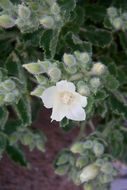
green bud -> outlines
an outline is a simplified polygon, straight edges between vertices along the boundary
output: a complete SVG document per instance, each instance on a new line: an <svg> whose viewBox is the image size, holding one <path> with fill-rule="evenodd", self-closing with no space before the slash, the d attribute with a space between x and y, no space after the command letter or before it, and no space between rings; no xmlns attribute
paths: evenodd
<svg viewBox="0 0 127 190"><path fill-rule="evenodd" d="M10 28L14 26L15 24L15 20L13 19L8 15L1 15L0 18L0 26L7 29L8 28Z"/></svg>
<svg viewBox="0 0 127 190"><path fill-rule="evenodd" d="M93 142L90 140L88 140L84 142L83 145L84 150L85 149L89 149L93 148Z"/></svg>
<svg viewBox="0 0 127 190"><path fill-rule="evenodd" d="M42 152L45 152L45 145L43 141L41 140L37 140L36 145L37 149Z"/></svg>
<svg viewBox="0 0 127 190"><path fill-rule="evenodd" d="M67 165L64 165L60 166L55 169L55 173L59 175L65 175L67 172L69 168L69 166Z"/></svg>
<svg viewBox="0 0 127 190"><path fill-rule="evenodd" d="M46 85L48 82L48 80L45 76L41 75L36 75L35 78L36 78L38 83L42 85Z"/></svg>
<svg viewBox="0 0 127 190"><path fill-rule="evenodd" d="M79 93L84 96L89 96L90 94L90 90L88 86L82 81L79 81L77 84L77 89L78 93Z"/></svg>
<svg viewBox="0 0 127 190"><path fill-rule="evenodd" d="M10 0L0 0L0 7L3 9L10 9L14 6L13 5Z"/></svg>
<svg viewBox="0 0 127 190"><path fill-rule="evenodd" d="M84 151L83 144L82 142L77 142L73 144L70 149L73 153L82 153Z"/></svg>
<svg viewBox="0 0 127 190"><path fill-rule="evenodd" d="M101 156L104 152L104 145L98 142L96 143L94 143L93 150L94 153L97 157Z"/></svg>
<svg viewBox="0 0 127 190"><path fill-rule="evenodd" d="M75 66L76 65L76 61L75 57L71 54L64 53L63 58L63 60L66 66L71 67Z"/></svg>
<svg viewBox="0 0 127 190"><path fill-rule="evenodd" d="M16 97L20 96L20 93L18 89L14 89L13 92L14 96Z"/></svg>
<svg viewBox="0 0 127 190"><path fill-rule="evenodd" d="M55 25L54 20L51 16L45 16L43 17L39 20L41 25L46 29L50 29L54 28L54 23Z"/></svg>
<svg viewBox="0 0 127 190"><path fill-rule="evenodd" d="M102 165L101 170L102 172L106 174L112 174L113 170L113 166L112 163L108 162L106 162Z"/></svg>
<svg viewBox="0 0 127 190"><path fill-rule="evenodd" d="M94 179L95 177L96 179L96 177L99 173L100 172L100 168L94 164L89 164L91 165L86 166L82 171L80 175L81 184L82 183L87 182Z"/></svg>
<svg viewBox="0 0 127 190"><path fill-rule="evenodd" d="M123 24L123 22L121 18L119 17L116 18L112 20L112 24L116 30L120 30L122 28Z"/></svg>
<svg viewBox="0 0 127 190"><path fill-rule="evenodd" d="M11 103L17 101L15 99L15 95L13 93L9 93L5 95L4 101L8 103Z"/></svg>
<svg viewBox="0 0 127 190"><path fill-rule="evenodd" d="M114 18L118 16L118 13L116 8L114 7L109 7L107 10L107 12L109 16L109 17Z"/></svg>
<svg viewBox="0 0 127 190"><path fill-rule="evenodd" d="M102 159L97 159L95 163L97 166L101 167L104 163L105 161Z"/></svg>
<svg viewBox="0 0 127 190"><path fill-rule="evenodd" d="M88 158L83 156L84 157L79 157L76 162L76 167L80 168L80 169L88 164Z"/></svg>
<svg viewBox="0 0 127 190"><path fill-rule="evenodd" d="M106 66L103 64L99 62L97 63L95 63L92 68L91 71L92 76L93 75L97 75L98 76L103 75L106 71Z"/></svg>
<svg viewBox="0 0 127 190"><path fill-rule="evenodd" d="M55 1L51 7L51 13L55 15L58 15L60 12L60 7L59 6Z"/></svg>
<svg viewBox="0 0 127 190"><path fill-rule="evenodd" d="M86 190L93 190L93 185L89 183L85 183L87 184L84 184L83 189Z"/></svg>
<svg viewBox="0 0 127 190"><path fill-rule="evenodd" d="M15 89L16 87L16 85L14 81L10 79L7 80L2 83L3 88L8 91L11 91Z"/></svg>
<svg viewBox="0 0 127 190"><path fill-rule="evenodd" d="M28 19L29 18L31 13L29 8L27 6L23 5L19 5L18 8L18 13L19 17L23 18L24 19Z"/></svg>
<svg viewBox="0 0 127 190"><path fill-rule="evenodd" d="M66 72L70 74L74 74L77 73L77 67L75 66L71 67L65 67ZM73 79L73 76L72 77Z"/></svg>
<svg viewBox="0 0 127 190"><path fill-rule="evenodd" d="M39 63L31 63L27 64L24 64L23 66L26 70L32 74L39 74L44 73L44 69L42 65Z"/></svg>
<svg viewBox="0 0 127 190"><path fill-rule="evenodd" d="M3 105L4 103L4 97L5 99L4 94L0 94L0 105Z"/></svg>
<svg viewBox="0 0 127 190"><path fill-rule="evenodd" d="M57 165L62 165L68 162L69 160L69 155L67 154L62 154L58 157L57 161Z"/></svg>
<svg viewBox="0 0 127 190"><path fill-rule="evenodd" d="M103 174L105 175L101 175L99 178L100 183L105 184L105 183L109 183L109 182L113 181L113 179L112 175L107 175Z"/></svg>
<svg viewBox="0 0 127 190"><path fill-rule="evenodd" d="M9 139L10 146L11 145L13 145L17 143L18 139L17 133L13 133L13 135L12 133Z"/></svg>
<svg viewBox="0 0 127 190"><path fill-rule="evenodd" d="M38 85L30 94L33 96L41 97L42 94L45 89L45 87L41 85Z"/></svg>
<svg viewBox="0 0 127 190"><path fill-rule="evenodd" d="M21 136L20 139L23 145L28 145L32 144L33 140L33 136L32 133L25 132L27 133L25 134L24 132Z"/></svg>
<svg viewBox="0 0 127 190"><path fill-rule="evenodd" d="M59 68L55 67L53 67L53 66L49 68L48 71L48 72L49 77L50 75L51 81L56 82L58 82L60 80L61 76L61 72Z"/></svg>
<svg viewBox="0 0 127 190"><path fill-rule="evenodd" d="M81 53L77 51L74 52L74 53L76 57L76 59L82 63L82 64L86 64L90 62L91 60L89 53L85 52L81 52Z"/></svg>
<svg viewBox="0 0 127 190"><path fill-rule="evenodd" d="M98 77L94 77L90 80L90 84L93 89L98 89L100 87L101 83L100 79Z"/></svg>

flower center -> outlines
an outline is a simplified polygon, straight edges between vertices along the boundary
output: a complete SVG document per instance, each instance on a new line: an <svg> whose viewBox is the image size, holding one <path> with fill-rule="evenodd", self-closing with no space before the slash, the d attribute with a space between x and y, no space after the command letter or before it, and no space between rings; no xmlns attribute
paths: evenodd
<svg viewBox="0 0 127 190"><path fill-rule="evenodd" d="M74 96L73 93L65 91L66 92L62 92L60 95L60 98L63 103L67 105L71 104L74 100Z"/></svg>

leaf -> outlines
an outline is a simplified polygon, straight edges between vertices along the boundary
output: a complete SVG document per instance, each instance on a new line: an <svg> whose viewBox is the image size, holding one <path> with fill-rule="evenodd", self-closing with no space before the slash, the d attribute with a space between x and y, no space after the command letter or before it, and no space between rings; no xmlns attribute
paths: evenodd
<svg viewBox="0 0 127 190"><path fill-rule="evenodd" d="M95 96L95 101L100 101L98 102L105 100L108 96L108 94L103 90L100 91L99 90Z"/></svg>
<svg viewBox="0 0 127 190"><path fill-rule="evenodd" d="M116 96L110 96L110 105L113 112L119 115L124 116L122 117L126 119L127 117L127 105L126 105L115 97Z"/></svg>
<svg viewBox="0 0 127 190"><path fill-rule="evenodd" d="M106 74L105 81L105 86L109 91L113 92L118 89L119 85L119 82L118 81L113 75L109 74L107 76Z"/></svg>
<svg viewBox="0 0 127 190"><path fill-rule="evenodd" d="M127 33L125 32L119 32L120 43L125 53L127 54Z"/></svg>
<svg viewBox="0 0 127 190"><path fill-rule="evenodd" d="M113 39L112 37L112 33L104 29L100 29L93 26L88 26L86 27L85 25L85 28L81 30L81 32L84 38L90 42L95 46L98 46L103 48L110 45L111 44Z"/></svg>
<svg viewBox="0 0 127 190"><path fill-rule="evenodd" d="M23 152L19 147L14 146L10 146L8 145L6 149L7 152L11 159L16 162L23 166L27 166L27 162Z"/></svg>
<svg viewBox="0 0 127 190"><path fill-rule="evenodd" d="M86 5L85 8L86 17L90 18L91 20L95 22L99 22L103 21L106 14L106 8L102 6L98 5L93 6L93 4L89 5Z"/></svg>
<svg viewBox="0 0 127 190"><path fill-rule="evenodd" d="M71 11L73 11L76 5L76 0L68 0L70 1L66 0L58 0L57 2L59 5L61 9L61 13L65 22L67 22L69 20Z"/></svg>
<svg viewBox="0 0 127 190"><path fill-rule="evenodd" d="M31 107L29 97L27 95L23 95L22 97L17 104L13 105L13 107L18 117L22 122L24 126L26 126L30 125L32 121L31 120Z"/></svg>
<svg viewBox="0 0 127 190"><path fill-rule="evenodd" d="M17 119L13 120L8 120L6 123L5 127L4 128L4 132L9 135L13 133L18 130L18 129L23 127L22 122L19 120L15 120Z"/></svg>
<svg viewBox="0 0 127 190"><path fill-rule="evenodd" d="M6 134L5 134L2 132L0 132L0 152L4 150L6 147L7 142L8 138L7 138Z"/></svg>
<svg viewBox="0 0 127 190"><path fill-rule="evenodd" d="M65 131L67 132L68 131L74 128L75 127L76 127L75 123L73 121L69 120L66 118L64 118L60 123L60 127Z"/></svg>
<svg viewBox="0 0 127 190"><path fill-rule="evenodd" d="M59 31L58 29L56 30L49 30L43 31L42 35L40 39L40 43L39 43L41 48L43 48L45 57L48 58L53 58L56 52L57 44L59 35Z"/></svg>
<svg viewBox="0 0 127 190"><path fill-rule="evenodd" d="M8 114L9 116L7 109L3 107L0 107L0 128L3 129L4 129L4 127L8 119Z"/></svg>

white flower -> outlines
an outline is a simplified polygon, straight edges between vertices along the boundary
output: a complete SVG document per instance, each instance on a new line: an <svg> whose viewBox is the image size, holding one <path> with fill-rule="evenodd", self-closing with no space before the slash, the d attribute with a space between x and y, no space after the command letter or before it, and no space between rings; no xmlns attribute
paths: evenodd
<svg viewBox="0 0 127 190"><path fill-rule="evenodd" d="M62 80L62 81L56 83L56 86L53 86L46 89L43 93L41 97L45 107L48 108L53 108L52 114L51 116L52 120L60 121L65 117L72 120L79 121L85 120L86 116L85 111L82 107L86 107L87 103L87 99L85 96L81 96L79 93L75 92L75 85L71 82L67 82L66 80Z"/></svg>

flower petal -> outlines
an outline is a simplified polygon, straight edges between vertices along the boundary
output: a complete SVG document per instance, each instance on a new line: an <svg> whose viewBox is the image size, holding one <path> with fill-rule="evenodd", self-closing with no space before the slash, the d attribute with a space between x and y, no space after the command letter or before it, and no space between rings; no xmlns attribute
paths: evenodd
<svg viewBox="0 0 127 190"><path fill-rule="evenodd" d="M45 92L43 92L41 97L45 107L48 108L52 108L53 107L54 99L56 91L56 87L55 86L51 86L53 87L50 87L45 90L43 91Z"/></svg>
<svg viewBox="0 0 127 190"><path fill-rule="evenodd" d="M81 105L82 107L86 107L87 103L87 97L80 95L79 94Z"/></svg>
<svg viewBox="0 0 127 190"><path fill-rule="evenodd" d="M55 102L55 106L54 104L51 117L52 120L60 121L66 116L66 112L67 112L66 106L59 104L61 103Z"/></svg>
<svg viewBox="0 0 127 190"><path fill-rule="evenodd" d="M75 85L71 82L65 81L67 80L63 80L59 82L57 82L56 86L58 90L65 90L73 92L75 92Z"/></svg>
<svg viewBox="0 0 127 190"><path fill-rule="evenodd" d="M70 109L69 107L68 111L66 115L67 118L75 121L81 121L85 120L86 116L85 110L82 108L80 104L76 104L72 106L70 106Z"/></svg>

